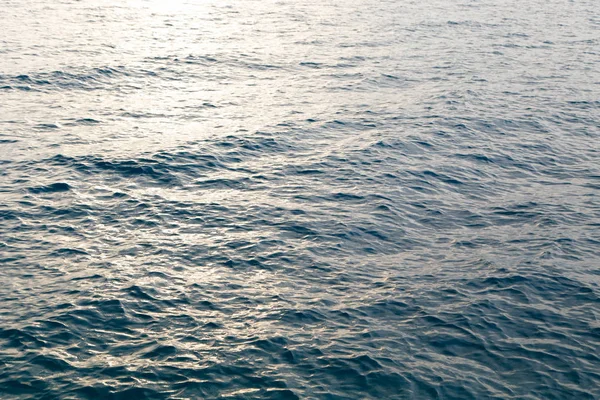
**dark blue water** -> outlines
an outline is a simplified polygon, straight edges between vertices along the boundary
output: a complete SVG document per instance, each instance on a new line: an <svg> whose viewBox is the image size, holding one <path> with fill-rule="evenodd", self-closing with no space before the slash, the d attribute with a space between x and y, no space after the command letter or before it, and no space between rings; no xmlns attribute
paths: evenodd
<svg viewBox="0 0 600 400"><path fill-rule="evenodd" d="M600 17L596 0L417 1L99 0L0 0L0 399L600 399Z"/></svg>

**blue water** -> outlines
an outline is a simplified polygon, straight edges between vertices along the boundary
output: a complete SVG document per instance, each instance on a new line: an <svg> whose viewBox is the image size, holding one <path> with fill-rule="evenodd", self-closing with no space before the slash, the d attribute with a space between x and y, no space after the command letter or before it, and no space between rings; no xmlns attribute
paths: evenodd
<svg viewBox="0 0 600 400"><path fill-rule="evenodd" d="M600 17L597 0L427 0L284 0L0 0L0 399L600 399Z"/></svg>

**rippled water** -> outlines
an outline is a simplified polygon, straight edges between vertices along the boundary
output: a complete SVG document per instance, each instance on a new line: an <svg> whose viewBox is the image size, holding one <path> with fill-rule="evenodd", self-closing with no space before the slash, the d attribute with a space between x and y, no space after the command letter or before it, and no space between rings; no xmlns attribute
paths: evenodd
<svg viewBox="0 0 600 400"><path fill-rule="evenodd" d="M600 399L600 19L596 0L461 0L395 1L151 0L0 0L0 363L0 398L59 398L484 399Z"/></svg>

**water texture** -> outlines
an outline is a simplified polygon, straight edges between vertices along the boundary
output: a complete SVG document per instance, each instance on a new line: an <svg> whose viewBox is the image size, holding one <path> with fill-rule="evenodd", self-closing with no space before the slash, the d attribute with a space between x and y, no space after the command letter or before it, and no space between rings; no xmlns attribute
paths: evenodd
<svg viewBox="0 0 600 400"><path fill-rule="evenodd" d="M0 0L0 399L600 399L600 16L597 0L425 0L281 0L61 0Z"/></svg>

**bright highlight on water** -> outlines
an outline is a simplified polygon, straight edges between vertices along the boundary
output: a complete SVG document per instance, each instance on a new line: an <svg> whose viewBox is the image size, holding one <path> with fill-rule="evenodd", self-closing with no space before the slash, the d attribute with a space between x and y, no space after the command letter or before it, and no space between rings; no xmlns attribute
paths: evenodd
<svg viewBox="0 0 600 400"><path fill-rule="evenodd" d="M599 399L600 395L600 17L597 0L480 0L317 0L122 0L0 0L0 399Z"/></svg>

